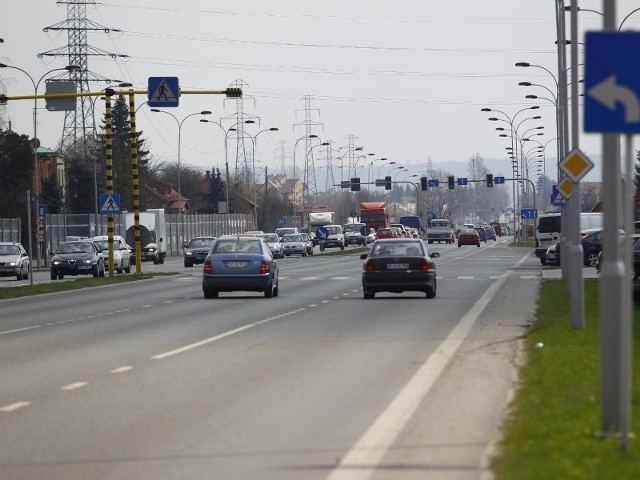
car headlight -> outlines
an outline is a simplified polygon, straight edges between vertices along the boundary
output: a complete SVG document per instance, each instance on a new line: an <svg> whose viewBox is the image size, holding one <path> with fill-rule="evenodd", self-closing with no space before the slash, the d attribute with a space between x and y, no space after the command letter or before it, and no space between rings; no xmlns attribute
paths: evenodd
<svg viewBox="0 0 640 480"><path fill-rule="evenodd" d="M187 249L185 249L185 255L192 255L192 254L191 250Z"/></svg>
<svg viewBox="0 0 640 480"><path fill-rule="evenodd" d="M7 265L11 267L13 267L17 266L17 263L15 262L8 262Z"/></svg>
<svg viewBox="0 0 640 480"><path fill-rule="evenodd" d="M59 260L55 260L51 263L54 265L60 265L62 262Z"/></svg>
<svg viewBox="0 0 640 480"><path fill-rule="evenodd" d="M82 261L82 263L87 264L91 264L92 262L92 260L90 259L86 259Z"/></svg>

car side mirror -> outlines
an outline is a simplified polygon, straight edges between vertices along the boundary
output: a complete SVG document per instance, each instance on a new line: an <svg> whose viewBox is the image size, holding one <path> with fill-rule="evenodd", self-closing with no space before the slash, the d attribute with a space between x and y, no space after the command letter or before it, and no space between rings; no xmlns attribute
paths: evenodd
<svg viewBox="0 0 640 480"><path fill-rule="evenodd" d="M188 244L186 243L184 243L183 246L183 248L188 248Z"/></svg>
<svg viewBox="0 0 640 480"><path fill-rule="evenodd" d="M163 238L160 238L159 241L161 244L163 242Z"/></svg>
<svg viewBox="0 0 640 480"><path fill-rule="evenodd" d="M430 252L430 257L433 258L439 258L440 256L441 255L437 252L432 252L431 254Z"/></svg>

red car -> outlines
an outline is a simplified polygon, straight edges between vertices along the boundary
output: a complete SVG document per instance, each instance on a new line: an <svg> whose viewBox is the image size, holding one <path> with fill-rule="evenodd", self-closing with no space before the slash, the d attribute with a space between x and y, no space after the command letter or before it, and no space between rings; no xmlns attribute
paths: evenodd
<svg viewBox="0 0 640 480"><path fill-rule="evenodd" d="M475 245L480 248L480 236L475 229L464 229L459 232L458 238L458 247L461 247L463 245Z"/></svg>
<svg viewBox="0 0 640 480"><path fill-rule="evenodd" d="M380 228L376 233L376 239L393 238L395 238L393 231L389 228Z"/></svg>

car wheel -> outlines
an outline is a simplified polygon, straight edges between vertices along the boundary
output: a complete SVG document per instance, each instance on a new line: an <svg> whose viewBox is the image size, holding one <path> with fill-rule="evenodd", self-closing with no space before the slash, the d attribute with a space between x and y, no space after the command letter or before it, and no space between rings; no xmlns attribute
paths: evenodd
<svg viewBox="0 0 640 480"><path fill-rule="evenodd" d="M126 273L130 273L131 271L131 265L129 264L125 269L124 267L124 272Z"/></svg>
<svg viewBox="0 0 640 480"><path fill-rule="evenodd" d="M433 287L427 289L425 293L426 294L426 298L430 299L435 298L436 294L436 284L434 279L434 282Z"/></svg>
<svg viewBox="0 0 640 480"><path fill-rule="evenodd" d="M64 278L64 274L60 273L58 273L57 277L59 280L63 280Z"/></svg>
<svg viewBox="0 0 640 480"><path fill-rule="evenodd" d="M160 259L157 255L155 258L154 256L153 263L156 265L160 264Z"/></svg>
<svg viewBox="0 0 640 480"><path fill-rule="evenodd" d="M343 243L340 248L342 249L340 250L344 250L345 249L345 245Z"/></svg>
<svg viewBox="0 0 640 480"><path fill-rule="evenodd" d="M461 248L461 244L458 244L458 248Z"/></svg>
<svg viewBox="0 0 640 480"><path fill-rule="evenodd" d="M96 265L92 267L92 274L94 278L97 278L99 275L99 266L97 263Z"/></svg>
<svg viewBox="0 0 640 480"><path fill-rule="evenodd" d="M273 283L269 283L265 289L264 292L264 297L267 298L272 298L274 294L274 292Z"/></svg>
<svg viewBox="0 0 640 480"><path fill-rule="evenodd" d="M363 295L364 299L371 299L375 297L375 292L372 290L368 289L364 289L363 291Z"/></svg>
<svg viewBox="0 0 640 480"><path fill-rule="evenodd" d="M164 264L165 256L165 254L164 253L160 255L160 258L159 262L160 264Z"/></svg>
<svg viewBox="0 0 640 480"><path fill-rule="evenodd" d="M193 267L193 263L189 262L185 259L184 262L184 267L190 268L188 267Z"/></svg>
<svg viewBox="0 0 640 480"><path fill-rule="evenodd" d="M116 267L116 271L118 274L122 274L124 271L123 267L122 266L122 262L117 269Z"/></svg>
<svg viewBox="0 0 640 480"><path fill-rule="evenodd" d="M477 247L480 247L481 246L479 241L477 244Z"/></svg>
<svg viewBox="0 0 640 480"><path fill-rule="evenodd" d="M214 289L206 288L203 289L204 298L207 299L211 299L218 298L218 291Z"/></svg>
<svg viewBox="0 0 640 480"><path fill-rule="evenodd" d="M544 266L546 266L548 263L546 259L544 258L540 258L541 264Z"/></svg>
<svg viewBox="0 0 640 480"><path fill-rule="evenodd" d="M27 269L23 272L23 279L29 279L29 268L27 265Z"/></svg>
<svg viewBox="0 0 640 480"><path fill-rule="evenodd" d="M305 251L303 251L301 255L302 257L306 257L307 255L306 249Z"/></svg>
<svg viewBox="0 0 640 480"><path fill-rule="evenodd" d="M50 274L50 279L52 280L56 280L57 278L57 273L53 271L51 271Z"/></svg>
<svg viewBox="0 0 640 480"><path fill-rule="evenodd" d="M592 251L587 253L585 260L585 264L588 266L594 267L596 265L598 253L594 251Z"/></svg>
<svg viewBox="0 0 640 480"><path fill-rule="evenodd" d="M273 295L274 297L278 297L279 295L279 283L276 283L276 285L273 290Z"/></svg>

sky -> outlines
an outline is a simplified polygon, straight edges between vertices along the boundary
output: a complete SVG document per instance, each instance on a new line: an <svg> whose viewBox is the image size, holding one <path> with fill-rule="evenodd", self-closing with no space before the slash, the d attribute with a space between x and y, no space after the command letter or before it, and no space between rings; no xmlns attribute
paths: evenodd
<svg viewBox="0 0 640 480"><path fill-rule="evenodd" d="M393 175L395 181L426 173L428 165L465 177L470 157L480 155L494 175L512 176L506 148L512 144L495 129L508 123L488 121L491 115L480 110L487 106L521 122L518 134L545 133L535 137L545 148L545 170L552 179L556 176L555 108L550 98L557 72L555 0L502 0L325 0L318 2L295 0L246 0L238 2L211 0L111 0L87 2L87 18L113 32L88 32L88 45L125 57L90 56L89 69L102 77L130 82L136 90L146 90L149 77L178 77L181 90L217 90L240 84L244 92L242 107L246 117L257 120L245 130L254 137L256 169L277 173L290 170L294 160L302 162L304 140L294 145L309 132L332 144L334 179L340 179L339 156L345 152L351 135L360 152L361 178ZM205 170L224 167L225 138L219 126L200 122L196 112L211 110L209 119L231 128L237 102L220 95L184 95L178 107L164 109L174 116L151 112L145 104L138 110L137 123L156 161L177 162L179 136L181 163ZM68 58L37 55L67 46L67 32L42 30L67 19L67 6L54 0L0 0L3 21L0 27L0 62L21 68L37 81L50 70L68 65ZM37 127L41 145L55 150L63 133L64 113L47 111L41 99ZM5 107L4 116L15 131L33 136L33 101L15 100ZM7 95L30 95L35 90L27 75L16 70L0 69L0 88ZM600 135L581 133L579 145L597 166L584 178L596 182L601 179ZM602 10L602 0L581 0L580 33L601 28L601 16L588 10ZM313 149L318 187L326 180L327 162L323 146ZM640 0L618 0L618 19L640 6ZM640 11L625 22L625 28L640 29ZM527 62L550 69L515 67L515 62ZM103 102L97 100L96 115L100 120L104 110ZM108 83L91 84L91 91L101 91ZM543 118L535 120L526 108L540 105L533 113ZM136 106L148 100L144 95L136 95ZM527 100L527 93L547 99ZM518 86L523 80L537 85L528 87ZM305 98L311 108L305 112Z"/></svg>

